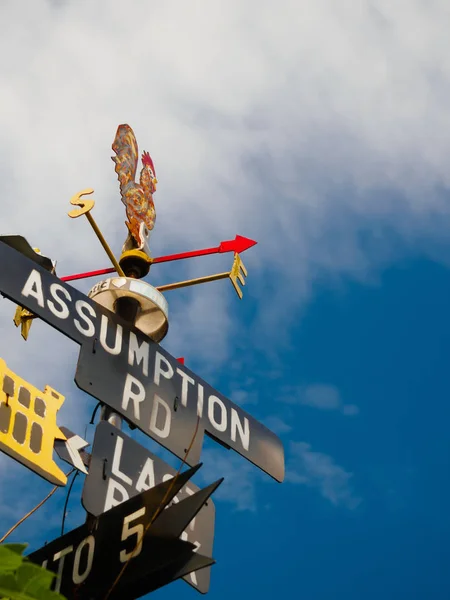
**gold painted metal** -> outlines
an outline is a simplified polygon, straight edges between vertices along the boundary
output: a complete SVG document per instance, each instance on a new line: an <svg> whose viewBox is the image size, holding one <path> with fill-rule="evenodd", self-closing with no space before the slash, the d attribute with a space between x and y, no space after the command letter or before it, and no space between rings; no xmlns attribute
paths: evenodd
<svg viewBox="0 0 450 600"><path fill-rule="evenodd" d="M190 286L203 283L224 279L230 276L230 272L226 272L203 277L197 278L156 287L157 291L163 292Z"/></svg>
<svg viewBox="0 0 450 600"><path fill-rule="evenodd" d="M123 260L124 259L131 257L135 257L144 260L151 265L153 263L153 259L150 257L144 252L140 250L136 249L132 249L130 250L124 251L120 257L119 262Z"/></svg>
<svg viewBox="0 0 450 600"><path fill-rule="evenodd" d="M24 380L7 368L5 361L0 358L0 450L12 457L55 485L66 485L68 478L53 460L53 448L55 439L67 440L66 437L57 425L56 416L63 403L65 398L48 385L41 391Z"/></svg>
<svg viewBox="0 0 450 600"><path fill-rule="evenodd" d="M243 293L238 284L238 279L241 285L245 285L245 278L248 274L247 270L240 258L241 257L236 252L231 271L183 281L156 287L158 291L163 292L199 284L211 282L229 277L240 299L243 297Z"/></svg>
<svg viewBox="0 0 450 600"><path fill-rule="evenodd" d="M33 319L37 317L32 312L26 309L21 306L17 306L15 314L13 321L16 327L21 326L21 334L24 340L27 340Z"/></svg>
<svg viewBox="0 0 450 600"><path fill-rule="evenodd" d="M80 207L69 212L68 217L75 218L85 214L88 220L104 249L111 261L116 271L121 277L125 277L125 275L95 221L90 213L95 204L95 200L82 200L81 197L85 195L91 194L95 191L89 187L76 194L70 199L71 204Z"/></svg>
<svg viewBox="0 0 450 600"><path fill-rule="evenodd" d="M137 249L131 249L123 252L122 253L119 260L119 264L127 277L131 277L140 279L148 275L153 259L144 251Z"/></svg>
<svg viewBox="0 0 450 600"><path fill-rule="evenodd" d="M21 306L17 306L13 320L16 327L21 327L21 334L24 340L27 340L33 319L37 317L30 311L26 309ZM32 248L35 252L40 254L40 248ZM54 267L52 271L54 273Z"/></svg>
<svg viewBox="0 0 450 600"><path fill-rule="evenodd" d="M238 284L238 279L241 285L245 285L245 281L244 277L247 277L248 273L243 263L240 258L239 254L235 253L235 257L229 277L240 299L243 297L243 293Z"/></svg>

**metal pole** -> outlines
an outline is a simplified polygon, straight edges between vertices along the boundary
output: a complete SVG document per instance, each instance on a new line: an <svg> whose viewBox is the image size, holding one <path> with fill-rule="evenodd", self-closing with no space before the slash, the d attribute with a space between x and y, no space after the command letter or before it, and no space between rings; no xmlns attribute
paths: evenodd
<svg viewBox="0 0 450 600"><path fill-rule="evenodd" d="M214 281L224 279L230 276L230 272L225 272L217 274L179 282L168 284L156 287L157 291L164 292L185 287L200 284Z"/></svg>
<svg viewBox="0 0 450 600"><path fill-rule="evenodd" d="M132 326L134 325L140 305L138 301L133 298L123 297L117 300L114 306L114 312L124 319L128 323ZM113 411L108 406L102 406L100 420L106 420L111 424L121 430L123 420L121 416Z"/></svg>

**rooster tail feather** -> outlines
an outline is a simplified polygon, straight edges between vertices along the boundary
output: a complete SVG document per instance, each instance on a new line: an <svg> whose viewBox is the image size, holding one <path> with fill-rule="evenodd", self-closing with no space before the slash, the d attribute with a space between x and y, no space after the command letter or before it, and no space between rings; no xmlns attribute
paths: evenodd
<svg viewBox="0 0 450 600"><path fill-rule="evenodd" d="M112 159L115 163L115 171L118 175L121 192L128 183L134 182L136 174L138 159L138 145L133 131L129 125L123 124L118 127L112 148L116 155Z"/></svg>

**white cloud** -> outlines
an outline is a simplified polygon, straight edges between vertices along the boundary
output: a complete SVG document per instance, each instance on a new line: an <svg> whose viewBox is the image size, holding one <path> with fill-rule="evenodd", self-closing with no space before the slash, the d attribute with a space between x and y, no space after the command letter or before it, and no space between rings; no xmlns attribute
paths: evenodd
<svg viewBox="0 0 450 600"><path fill-rule="evenodd" d="M342 411L344 415L349 416L353 416L359 414L359 407L353 404L348 404L350 405L345 405L342 407Z"/></svg>
<svg viewBox="0 0 450 600"><path fill-rule="evenodd" d="M305 388L301 402L306 405L312 406L324 410L334 410L340 407L341 401L339 390L335 386L317 384L308 386Z"/></svg>
<svg viewBox="0 0 450 600"><path fill-rule="evenodd" d="M355 1L351 0L279 0L276 10L270 0L211 0L204 2L129 0L126 6L117 0L90 2L2 1L0 11L2 23L0 85L2 232L18 232L58 262L58 275L108 266L104 253L85 219L72 222L67 216L70 196L89 185L95 189L94 216L117 254L125 238L124 208L120 201L110 150L117 125L127 121L135 130L140 148L151 152L160 184L155 195L157 222L151 241L153 255L216 244L239 233L260 242L244 256L249 273L244 299L259 299L247 325L238 322L241 307L227 281L168 296L171 314L170 333L164 345L176 355L184 355L188 365L201 365L208 375L226 362L237 340L270 356L275 374L280 367L279 349L311 293L312 281L333 282L345 275L368 281L378 266L395 259L399 250L385 237L384 226L392 228L405 246L416 245L428 253L447 238L449 206L445 192L449 185L450 121L447 98L450 87L449 14L446 0ZM84 394L74 396L73 376L78 348L42 323L35 323L26 345L11 324L14 305L1 301L2 356L11 367L37 385L51 384L69 398L60 413L71 417L79 433L94 403ZM229 268L228 257L184 263L178 271L188 278ZM165 281L170 268L154 265L149 281ZM369 241L362 246L359 234L363 227L369 230ZM434 257L447 261L448 245ZM342 409L347 415L357 408L345 404ZM86 292L92 282L76 284ZM252 495L244 488L249 506Z"/></svg>
<svg viewBox="0 0 450 600"><path fill-rule="evenodd" d="M360 504L362 499L355 495L349 482L353 476L342 467L336 464L331 456L320 452L313 451L310 444L303 442L290 442L290 454L286 470L286 481L291 483L304 485L318 489L322 496L337 506L343 506L350 509L356 509Z"/></svg>
<svg viewBox="0 0 450 600"><path fill-rule="evenodd" d="M271 430L278 435L281 435L285 433L292 431L293 427L287 423L277 415L271 415L264 419L265 425Z"/></svg>
<svg viewBox="0 0 450 600"><path fill-rule="evenodd" d="M435 227L428 215L441 214L448 218L448 202L435 189L449 184L447 161L450 139L445 133L450 123L446 102L450 68L446 42L449 17L445 2L363 2L320 0L314 3L283 0L275 12L270 1L252 2L215 0L205 3L130 1L124 19L122 3L116 1L50 3L39 0L27 2L27 10L9 0L0 8L2 21L10 23L0 42L5 57L0 76L2 91L2 188L8 211L2 216L5 229L19 230L60 260L60 274L108 263L86 221L69 222L66 213L69 196L89 184L96 189L95 215L117 252L125 237L123 210L109 149L118 123L128 122L134 127L140 148L152 151L160 183L155 199L158 215L152 243L154 253L217 242L238 232L259 240L259 245L245 256L250 272L247 294L258 294L262 305L251 330L266 332L294 317L309 293L311 279L318 274L346 274L366 278L375 264L392 259L393 250L385 239L376 236L370 248L361 247L357 233L367 223L375 234L382 223L391 223L407 241ZM198 300L198 293L185 296L184 308L171 313L182 324L182 314L200 324L207 310L220 323L233 305L224 283L215 285L208 302ZM204 332L190 341L203 356L211 356L210 344L203 345ZM186 266L187 272L202 271L201 262ZM420 22L420 36L412 34Z"/></svg>
<svg viewBox="0 0 450 600"><path fill-rule="evenodd" d="M321 496L336 506L340 506L352 510L356 509L362 502L361 498L354 493L351 483L352 474L336 463L332 457L324 453L314 451L309 443L291 441L286 449L286 474L283 486L284 493L289 493L289 484L303 485L318 491ZM219 474L226 479L214 495L213 500L228 502L238 511L247 510L254 512L263 498L264 489L257 484L267 482L267 476L262 473L253 465L231 452L226 452L222 449L207 449L202 454L203 465L198 474L204 484L208 484L218 478ZM276 430L278 422L282 430L277 433L286 433L288 426L276 417L272 417L272 424Z"/></svg>
<svg viewBox="0 0 450 600"><path fill-rule="evenodd" d="M249 391L241 389L237 389L232 391L231 396L231 400L237 404L240 405L257 404L258 402L257 396L257 392L253 391Z"/></svg>
<svg viewBox="0 0 450 600"><path fill-rule="evenodd" d="M208 449L203 451L202 456L203 465L199 472L200 476L205 484L209 484L220 477L225 477L224 481L214 494L213 501L219 500L227 502L232 504L236 510L241 511L247 510L254 512L257 506L256 497L257 496L256 487L257 468L241 457L230 453L227 454L223 449Z"/></svg>
<svg viewBox="0 0 450 600"><path fill-rule="evenodd" d="M359 412L359 408L353 404L348 405L343 403L339 390L334 386L326 384L312 384L305 386L285 386L283 391L279 398L283 402L294 405L302 405L311 407L326 411L332 411L337 410L348 416L356 416Z"/></svg>

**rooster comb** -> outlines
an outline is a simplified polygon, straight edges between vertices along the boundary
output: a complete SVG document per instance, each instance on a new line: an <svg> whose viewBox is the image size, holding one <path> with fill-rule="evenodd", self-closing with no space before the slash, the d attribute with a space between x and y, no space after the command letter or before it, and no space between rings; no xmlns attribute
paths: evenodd
<svg viewBox="0 0 450 600"><path fill-rule="evenodd" d="M144 165L148 165L152 170L154 175L156 176L156 174L154 164L152 159L147 151L144 151L142 155L142 162Z"/></svg>

